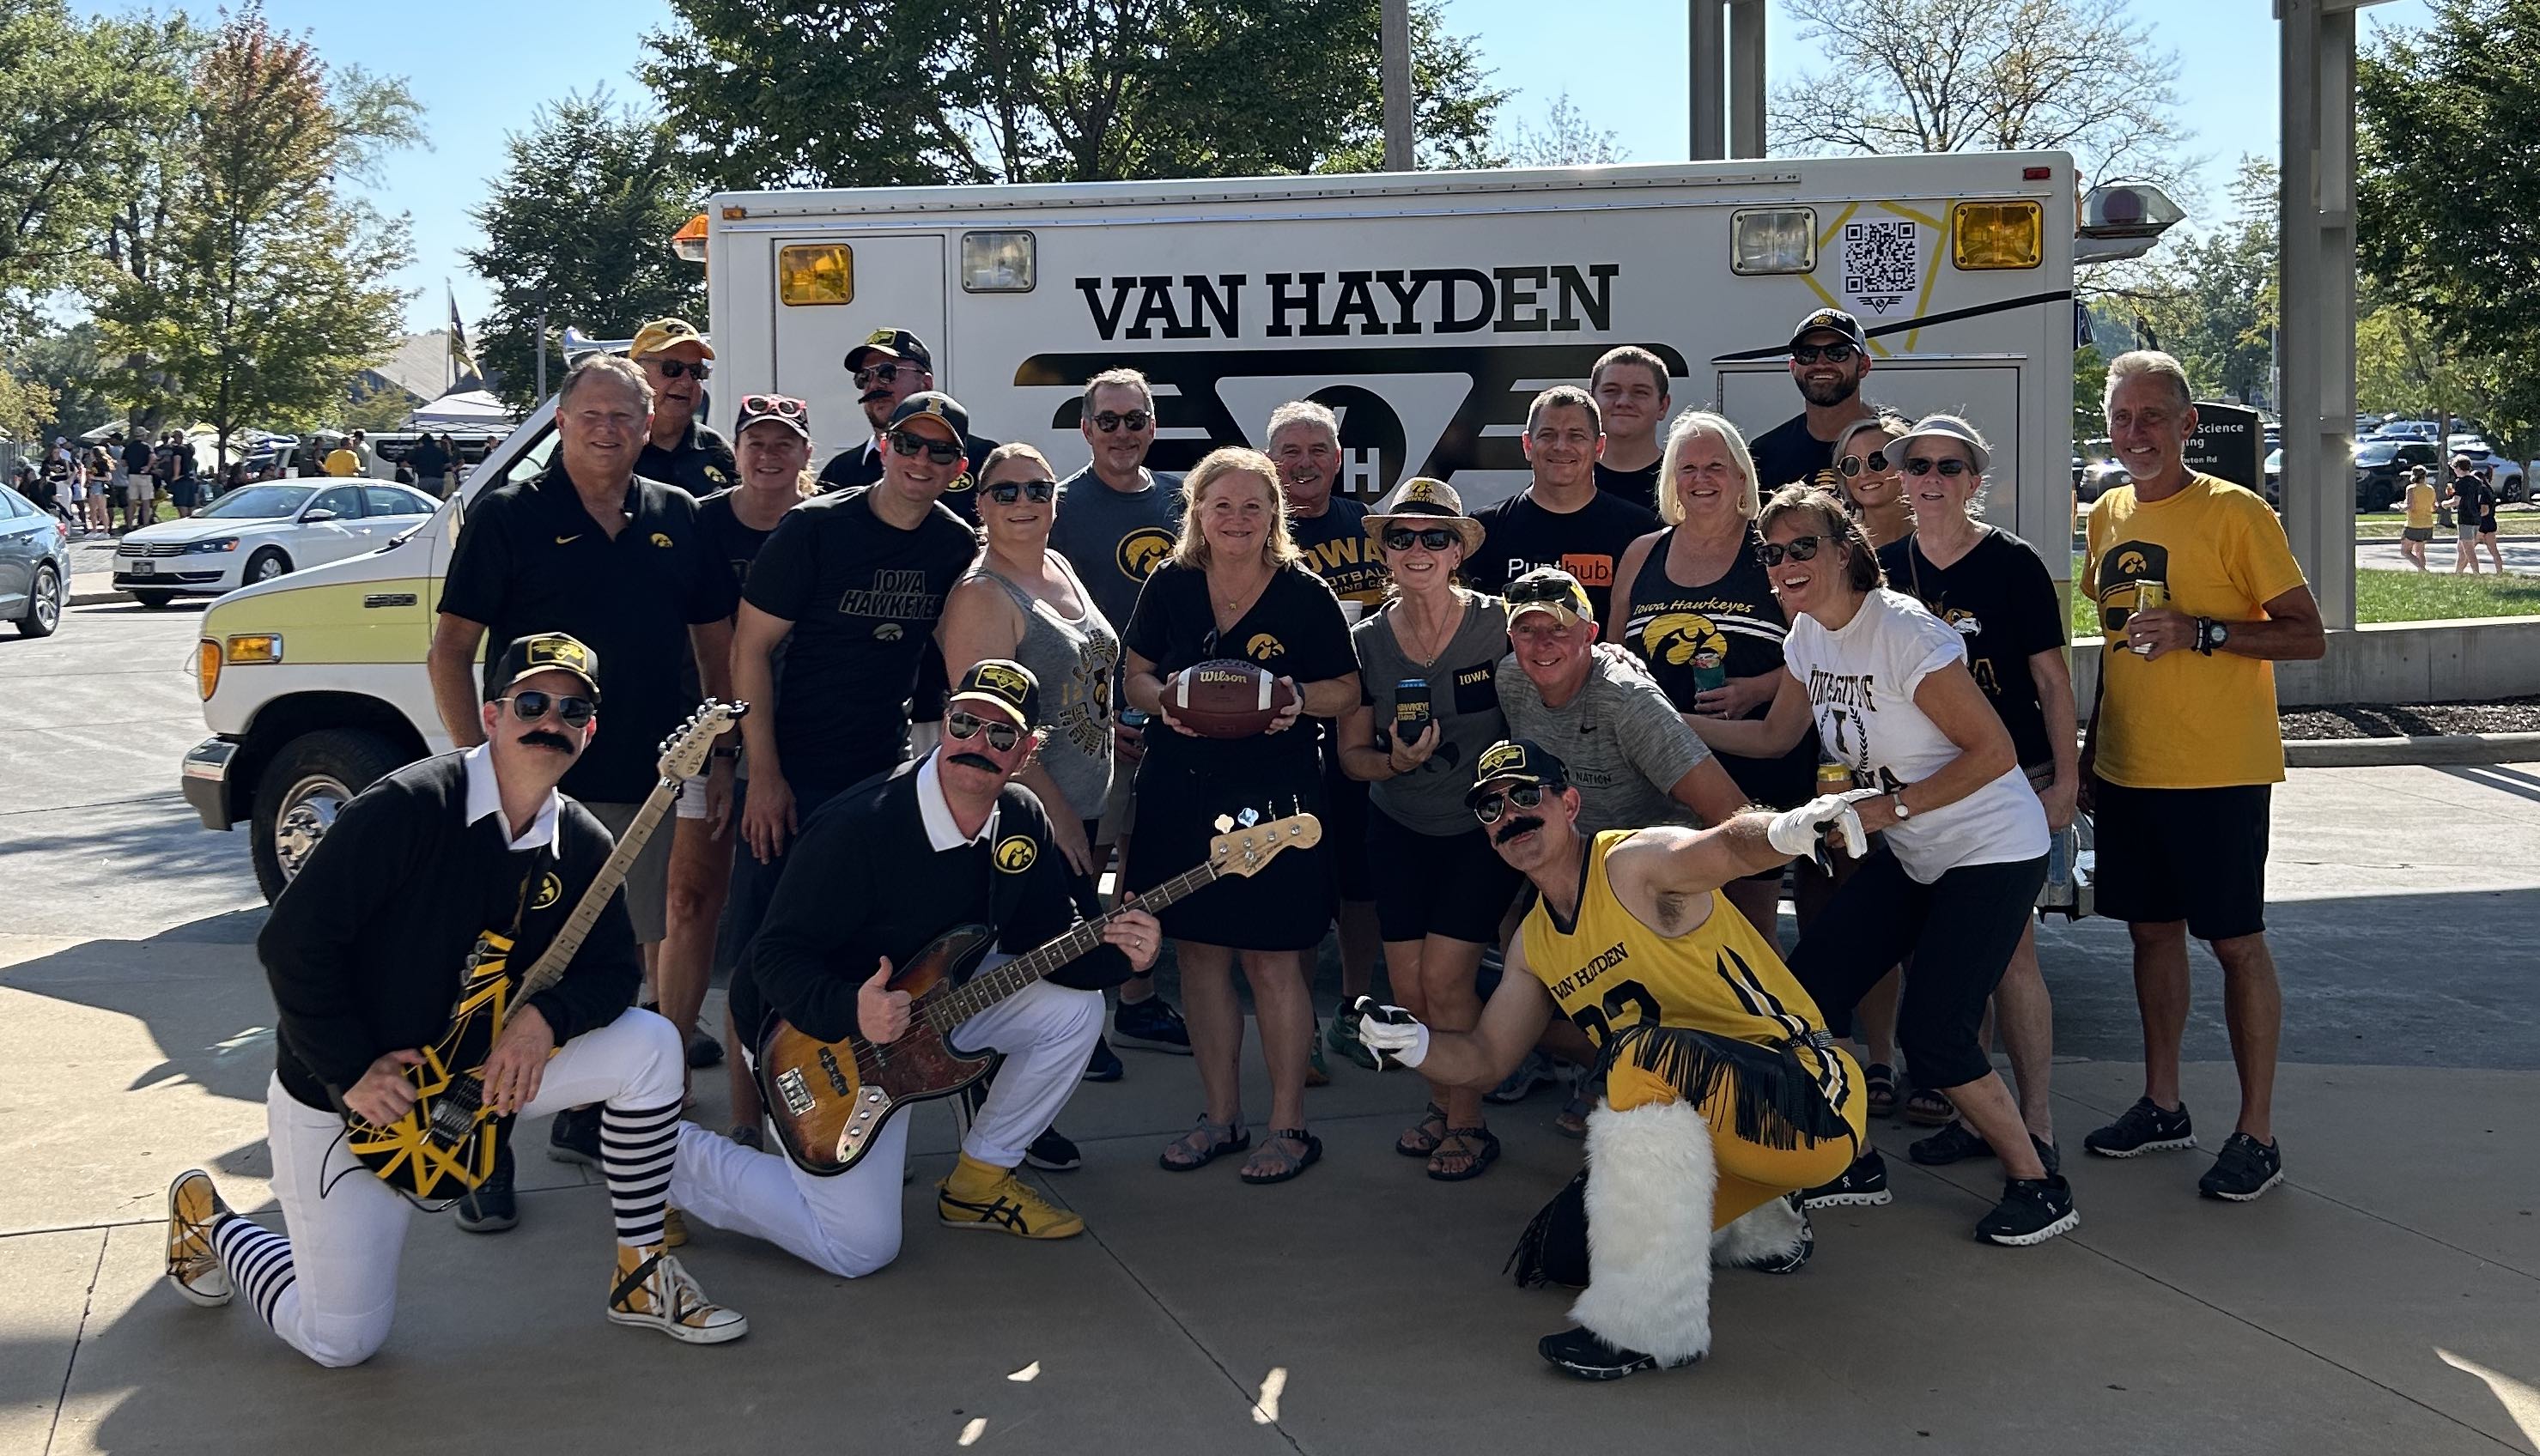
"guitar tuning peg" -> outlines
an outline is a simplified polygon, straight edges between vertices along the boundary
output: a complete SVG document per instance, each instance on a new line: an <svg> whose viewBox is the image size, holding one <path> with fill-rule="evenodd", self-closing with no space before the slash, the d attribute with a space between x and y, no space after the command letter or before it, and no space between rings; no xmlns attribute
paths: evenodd
<svg viewBox="0 0 2540 1456"><path fill-rule="evenodd" d="M1236 815L1236 820L1242 827L1247 829L1254 826L1260 819L1259 811L1247 806Z"/></svg>
<svg viewBox="0 0 2540 1456"><path fill-rule="evenodd" d="M1235 826L1235 821L1232 816L1220 814L1214 821L1214 825L1218 832L1223 833L1231 831Z"/></svg>

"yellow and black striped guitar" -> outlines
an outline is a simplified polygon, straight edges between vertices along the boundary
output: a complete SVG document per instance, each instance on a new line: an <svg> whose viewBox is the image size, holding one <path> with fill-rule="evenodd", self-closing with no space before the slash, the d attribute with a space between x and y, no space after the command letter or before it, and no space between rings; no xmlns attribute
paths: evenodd
<svg viewBox="0 0 2540 1456"><path fill-rule="evenodd" d="M659 782L547 948L526 974L513 973L511 936L491 930L480 934L466 961L450 1027L437 1042L421 1049L422 1062L403 1073L417 1096L413 1107L394 1123L378 1126L347 1110L347 1147L362 1164L416 1204L437 1211L466 1194L491 1174L498 1154L501 1118L484 1101L481 1073L514 1005L557 982L687 778L702 771L714 741L746 712L746 704L725 704L709 699L663 746Z"/></svg>

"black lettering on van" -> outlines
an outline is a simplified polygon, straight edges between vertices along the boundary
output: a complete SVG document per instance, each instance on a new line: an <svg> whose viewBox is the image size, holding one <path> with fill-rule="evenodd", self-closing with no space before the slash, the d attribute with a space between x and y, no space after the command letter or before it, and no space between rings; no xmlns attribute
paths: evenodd
<svg viewBox="0 0 2540 1456"><path fill-rule="evenodd" d="M1619 265L1610 263L1591 264L1588 271L1594 284L1591 296L1588 279L1583 279L1579 269L1570 265L1556 265L1550 270L1558 286L1559 313L1550 326L1557 331L1574 331L1582 327L1573 306L1586 311L1588 326L1599 332L1608 330L1611 312L1610 283L1619 272Z"/></svg>
<svg viewBox="0 0 2540 1456"><path fill-rule="evenodd" d="M1164 323L1164 337L1205 336L1205 329L1185 329L1174 308L1169 290L1173 281L1168 275L1153 275L1137 279L1143 290L1138 312L1125 336L1132 339L1146 339L1156 337L1152 323L1159 318Z"/></svg>
<svg viewBox="0 0 2540 1456"><path fill-rule="evenodd" d="M1353 316L1363 320L1358 331L1363 334L1381 334L1386 332L1386 326L1377 313L1370 287L1375 275L1368 271L1345 271L1338 275L1342 288L1330 320L1330 332L1345 332L1349 321Z"/></svg>
<svg viewBox="0 0 2540 1456"><path fill-rule="evenodd" d="M1397 308L1397 317L1390 330L1395 334L1419 334L1423 327L1416 317L1417 302L1431 280L1431 275L1424 272L1409 275L1412 285L1406 292L1404 285L1406 274L1397 268L1376 272L1375 278L1385 285L1391 294Z"/></svg>
<svg viewBox="0 0 2540 1456"><path fill-rule="evenodd" d="M1081 277L1073 281L1086 298L1093 320L1101 338L1107 341L1115 338L1122 313L1125 308L1128 289L1139 280L1132 278L1115 278L1111 280L1112 296L1109 310L1104 309L1099 295L1103 282L1100 278Z"/></svg>
<svg viewBox="0 0 2540 1456"><path fill-rule="evenodd" d="M1415 280L1434 281L1440 284L1438 333L1467 333L1481 330L1491 323L1496 312L1496 290L1492 276L1470 268L1417 270L1412 275ZM1457 313L1456 299L1459 286L1469 286L1475 291L1474 312L1467 315Z"/></svg>
<svg viewBox="0 0 2540 1456"><path fill-rule="evenodd" d="M1309 335L1334 330L1318 329L1315 321L1319 309L1319 292L1326 275L1320 271L1294 275L1284 272L1265 273L1264 280L1271 293L1271 321L1266 330L1268 337L1287 337L1300 331L1288 322L1291 313L1303 313L1305 322L1303 332ZM1304 286L1293 293L1290 286L1293 281Z"/></svg>
<svg viewBox="0 0 2540 1456"><path fill-rule="evenodd" d="M1542 266L1496 267L1494 274L1498 282L1499 310L1495 332L1543 331L1548 327L1546 310L1538 300L1541 292L1550 282L1548 270Z"/></svg>
<svg viewBox="0 0 2540 1456"><path fill-rule="evenodd" d="M1207 337L1209 330L1204 318L1213 317L1218 336L1235 339L1238 334L1238 302L1246 275L1217 275L1216 284L1225 290L1222 295L1204 275L1185 275L1183 280L1188 296L1187 315L1191 321L1187 333L1168 333L1168 337Z"/></svg>

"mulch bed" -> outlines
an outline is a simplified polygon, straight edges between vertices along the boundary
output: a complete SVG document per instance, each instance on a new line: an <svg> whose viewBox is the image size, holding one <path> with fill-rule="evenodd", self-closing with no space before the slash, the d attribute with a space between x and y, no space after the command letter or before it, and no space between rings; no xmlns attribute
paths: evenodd
<svg viewBox="0 0 2540 1456"><path fill-rule="evenodd" d="M2330 739L2540 731L2540 696L2524 696L2484 703L2460 703L2398 705L2343 704L2297 709L2280 714L2282 736L2288 739Z"/></svg>

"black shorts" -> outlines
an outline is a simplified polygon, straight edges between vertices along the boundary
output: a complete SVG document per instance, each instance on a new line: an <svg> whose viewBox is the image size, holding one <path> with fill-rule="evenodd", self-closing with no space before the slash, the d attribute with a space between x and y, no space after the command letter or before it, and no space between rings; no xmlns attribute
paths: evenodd
<svg viewBox="0 0 2540 1456"><path fill-rule="evenodd" d="M1351 902L1369 902L1377 896L1369 862L1368 829L1371 813L1368 784L1349 778L1340 770L1333 737L1328 731L1322 741L1324 845L1338 899Z"/></svg>
<svg viewBox="0 0 2540 1456"><path fill-rule="evenodd" d="M2130 923L2186 922L2191 936L2211 942L2264 932L2265 868L2269 837L2272 784L2202 789L2142 789L2093 780L2097 914Z"/></svg>
<svg viewBox="0 0 2540 1456"><path fill-rule="evenodd" d="M1500 926L1520 881L1519 873L1500 859L1481 827L1450 836L1430 835L1404 826L1377 806L1370 805L1362 858L1370 867L1381 938L1389 942L1416 941L1432 935L1482 945L1498 944Z"/></svg>

